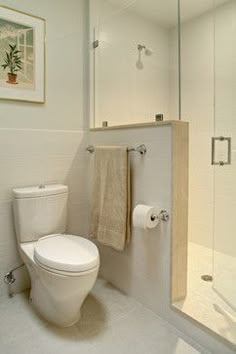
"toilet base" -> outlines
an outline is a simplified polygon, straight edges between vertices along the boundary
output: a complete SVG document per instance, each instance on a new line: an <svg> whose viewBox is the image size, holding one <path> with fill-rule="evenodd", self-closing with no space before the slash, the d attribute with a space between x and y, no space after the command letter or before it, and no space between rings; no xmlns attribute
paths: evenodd
<svg viewBox="0 0 236 354"><path fill-rule="evenodd" d="M69 323L62 325L57 323L53 321L51 321L46 317L38 310L37 306L35 306L32 300L31 295L29 298L29 302L33 309L41 319L45 321L54 326L56 326L60 328L67 328L72 326L79 322L81 315L81 311L78 313L76 318L70 323ZM82 303L82 305L81 308L83 305Z"/></svg>
<svg viewBox="0 0 236 354"><path fill-rule="evenodd" d="M62 328L71 326L78 322L80 318L80 313L81 307L85 299L91 290L96 280L98 272L98 267L90 271L84 272L77 276L66 276L47 271L34 263L25 263L30 273L31 283L30 302L37 312L47 321L52 324Z"/></svg>

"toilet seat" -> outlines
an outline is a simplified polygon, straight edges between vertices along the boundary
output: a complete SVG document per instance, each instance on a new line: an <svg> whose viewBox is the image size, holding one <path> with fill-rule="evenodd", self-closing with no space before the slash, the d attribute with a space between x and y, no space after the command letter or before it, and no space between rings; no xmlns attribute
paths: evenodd
<svg viewBox="0 0 236 354"><path fill-rule="evenodd" d="M34 249L34 255L35 261L38 261L38 263L47 269L52 270L56 270L68 273L76 273L88 271L95 268L99 265L99 254L96 246L90 241L84 238L78 236L62 234L54 234L56 235L51 235L40 238L36 243Z"/></svg>

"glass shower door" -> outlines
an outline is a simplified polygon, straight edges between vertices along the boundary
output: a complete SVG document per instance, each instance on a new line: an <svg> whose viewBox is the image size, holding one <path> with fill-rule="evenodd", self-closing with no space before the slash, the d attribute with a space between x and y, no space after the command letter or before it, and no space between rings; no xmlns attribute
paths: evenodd
<svg viewBox="0 0 236 354"><path fill-rule="evenodd" d="M216 7L215 14L215 126L214 137L212 140L212 164L214 167L214 235L213 260L213 288L230 307L236 310L236 206L236 1L230 1L227 7Z"/></svg>

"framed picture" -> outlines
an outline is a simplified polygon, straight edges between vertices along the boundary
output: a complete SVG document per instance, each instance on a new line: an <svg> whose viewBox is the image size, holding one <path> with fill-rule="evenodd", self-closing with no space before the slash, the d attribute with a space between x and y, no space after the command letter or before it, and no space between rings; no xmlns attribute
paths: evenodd
<svg viewBox="0 0 236 354"><path fill-rule="evenodd" d="M32 16L0 5L0 99L18 100L43 103L45 102L45 20L41 18Z"/></svg>

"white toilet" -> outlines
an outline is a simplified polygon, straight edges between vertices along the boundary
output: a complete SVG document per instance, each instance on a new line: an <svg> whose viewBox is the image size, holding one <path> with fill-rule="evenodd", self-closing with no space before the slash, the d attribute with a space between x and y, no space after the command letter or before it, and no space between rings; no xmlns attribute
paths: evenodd
<svg viewBox="0 0 236 354"><path fill-rule="evenodd" d="M13 204L14 208L14 215L18 246L22 258L28 269L31 280L31 291L30 298L35 308L45 319L54 324L61 327L66 327L74 324L79 320L80 314L80 309L86 297L92 288L96 280L99 267L99 253L97 247L90 241L78 236L68 235L64 233L66 229L67 211L68 187L64 185L48 185L42 186L13 189L14 200Z"/></svg>

